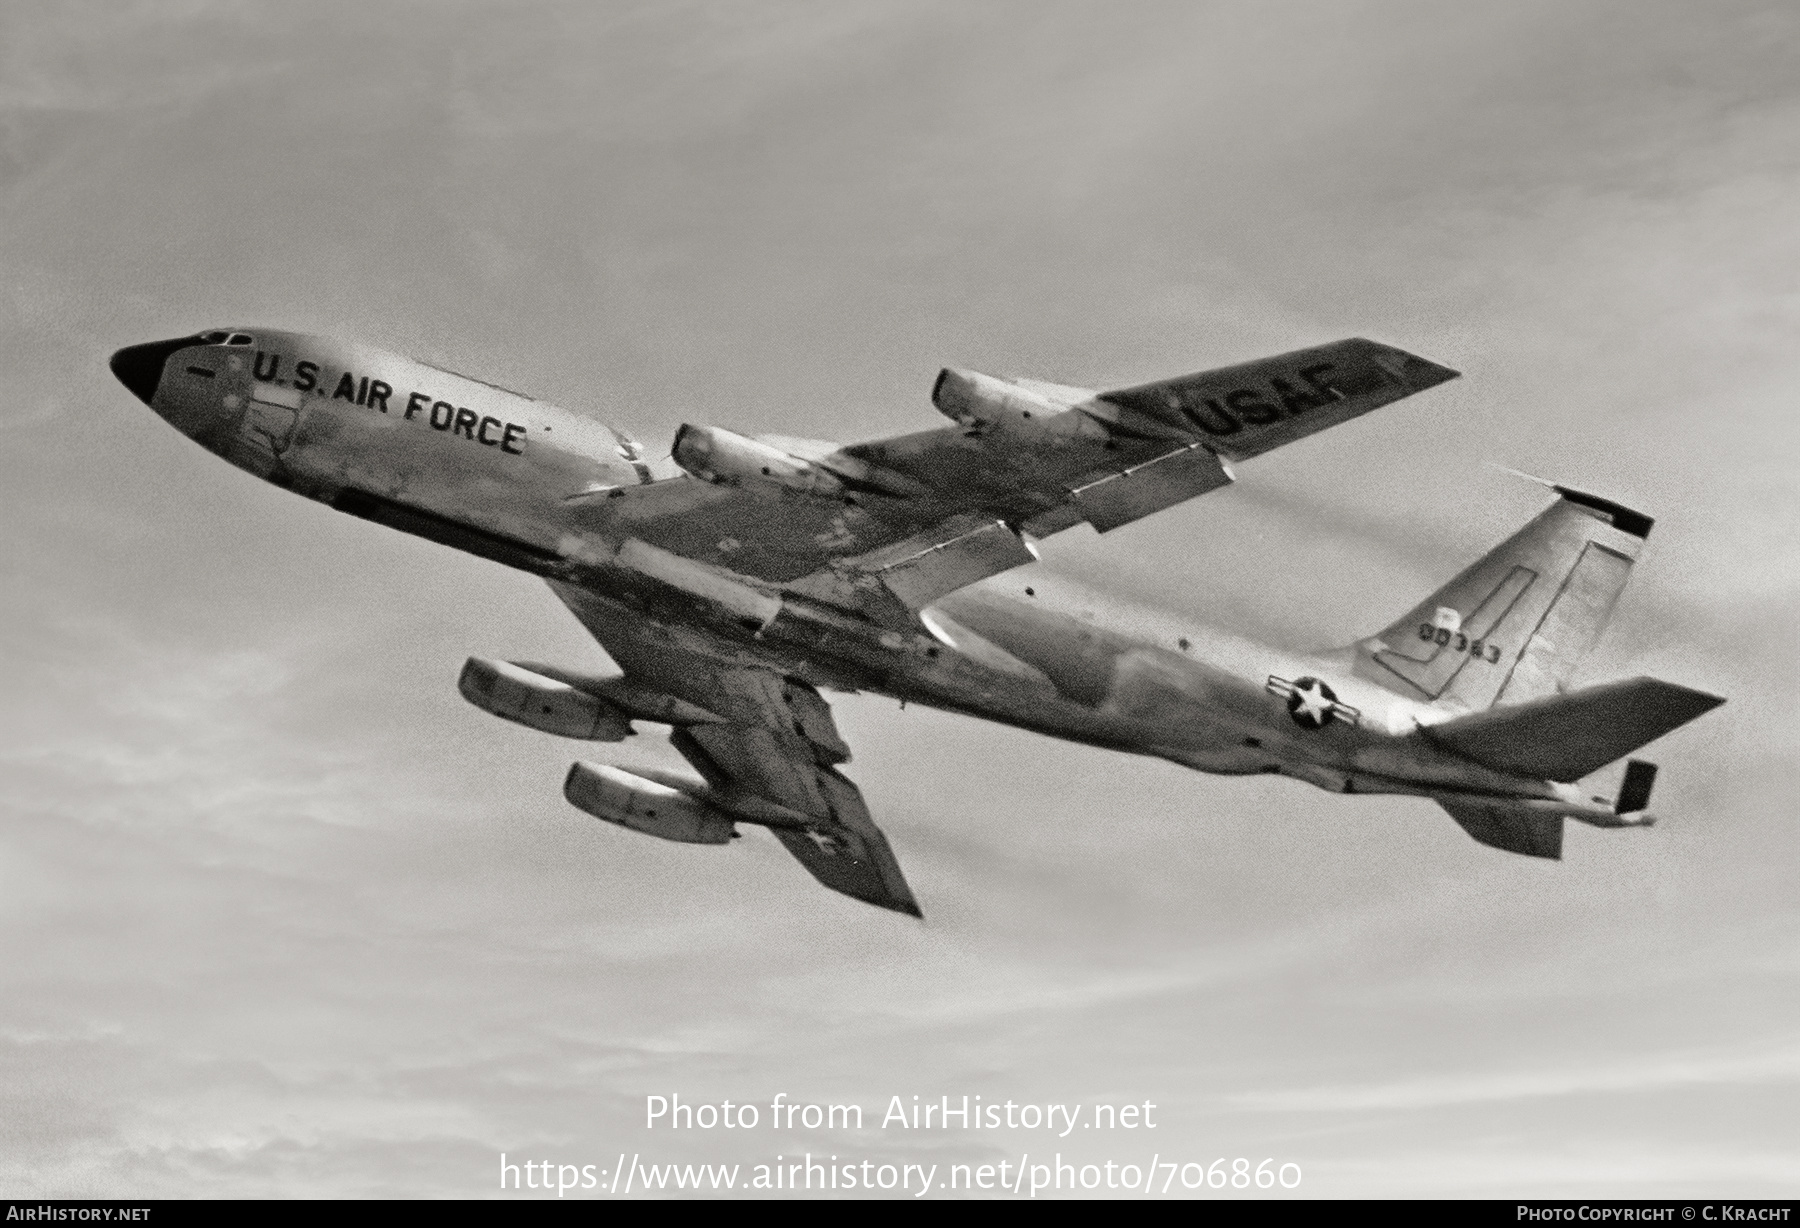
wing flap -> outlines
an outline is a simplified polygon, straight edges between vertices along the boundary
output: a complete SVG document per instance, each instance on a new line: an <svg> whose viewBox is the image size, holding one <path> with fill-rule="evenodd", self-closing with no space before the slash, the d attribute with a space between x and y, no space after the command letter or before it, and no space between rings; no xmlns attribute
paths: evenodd
<svg viewBox="0 0 1800 1228"><path fill-rule="evenodd" d="M1102 534L1233 482L1233 474L1210 448L1196 443L1072 491L1071 498L1083 518Z"/></svg>
<svg viewBox="0 0 1800 1228"><path fill-rule="evenodd" d="M990 521L946 541L939 542L876 571L884 586L910 610L916 611L947 594L989 576L1032 562L1035 557L1018 533L1001 521Z"/></svg>

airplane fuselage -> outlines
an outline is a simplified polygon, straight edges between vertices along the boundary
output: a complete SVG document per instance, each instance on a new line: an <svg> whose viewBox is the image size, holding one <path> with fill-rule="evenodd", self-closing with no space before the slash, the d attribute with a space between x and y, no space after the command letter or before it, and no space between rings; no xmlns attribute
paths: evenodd
<svg viewBox="0 0 1800 1228"><path fill-rule="evenodd" d="M519 394L367 346L257 328L129 348L114 360L119 377L173 425L214 453L265 480L347 512L543 576L599 619L650 619L673 629L685 647L721 661L769 666L823 688L869 691L1092 745L1151 755L1211 773L1282 773L1334 791L1519 798L1567 814L1610 813L1569 786L1503 774L1436 747L1418 730L1445 715L1356 677L1344 659L1300 656L1248 642L1167 613L1119 605L1040 569L994 577L944 597L921 612L924 629L896 630L766 582L721 576L657 550L632 551L607 514L612 494L679 473L667 461L648 463L630 438L588 418ZM806 499L806 492L778 490L770 498Z"/></svg>

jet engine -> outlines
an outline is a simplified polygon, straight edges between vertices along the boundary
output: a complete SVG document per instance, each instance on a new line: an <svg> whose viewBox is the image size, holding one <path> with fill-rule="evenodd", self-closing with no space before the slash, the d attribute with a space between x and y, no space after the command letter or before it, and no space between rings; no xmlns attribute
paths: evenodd
<svg viewBox="0 0 1800 1228"><path fill-rule="evenodd" d="M934 405L946 416L966 428L981 432L995 431L1033 437L1070 436L1101 440L1110 437L1106 427L1083 413L1053 401L1024 386L978 372L947 368L941 371L931 393Z"/></svg>
<svg viewBox="0 0 1800 1228"><path fill-rule="evenodd" d="M713 483L734 484L745 479L764 481L809 494L836 495L845 489L842 479L824 467L763 442L721 428L684 424L677 433L671 455L679 466L692 475Z"/></svg>
<svg viewBox="0 0 1800 1228"><path fill-rule="evenodd" d="M736 835L732 817L675 787L612 766L577 762L572 766L564 785L565 798L573 805L596 818L667 840L692 844L726 844Z"/></svg>
<svg viewBox="0 0 1800 1228"><path fill-rule="evenodd" d="M468 701L493 715L546 733L575 739L611 742L621 741L633 732L630 721L622 712L594 695L511 663L473 657L467 660L459 679L459 690Z"/></svg>

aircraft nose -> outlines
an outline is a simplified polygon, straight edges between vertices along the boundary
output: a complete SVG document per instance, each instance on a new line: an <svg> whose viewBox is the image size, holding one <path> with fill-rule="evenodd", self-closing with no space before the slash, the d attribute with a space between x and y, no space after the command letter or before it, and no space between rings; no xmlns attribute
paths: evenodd
<svg viewBox="0 0 1800 1228"><path fill-rule="evenodd" d="M151 342L124 347L112 355L109 365L116 378L145 404L151 404L161 380L164 366L169 356L178 350L195 343L191 337L176 340Z"/></svg>

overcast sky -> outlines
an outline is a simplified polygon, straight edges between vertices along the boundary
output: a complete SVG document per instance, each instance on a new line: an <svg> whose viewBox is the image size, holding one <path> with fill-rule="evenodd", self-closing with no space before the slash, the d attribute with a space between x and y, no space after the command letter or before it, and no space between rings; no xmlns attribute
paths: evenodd
<svg viewBox="0 0 1800 1228"><path fill-rule="evenodd" d="M1800 338L1800 13L1785 4L451 4L93 3L0 6L0 603L9 672L0 711L0 1195L489 1194L500 1155L611 1167L616 1155L754 1163L793 1154L976 1163L1052 1151L1095 1161L1291 1159L1308 1194L1788 1195L1800 1188L1800 907L1795 906ZM1571 829L1561 864L1484 849L1425 800L1329 797L1293 781L1217 779L862 696L834 701L858 781L924 905L923 924L825 892L760 831L726 849L676 847L595 823L561 801L560 779L575 756L679 767L658 733L592 750L502 724L461 701L454 678L469 653L599 666L604 658L538 581L325 510L241 474L169 429L110 378L105 359L119 345L243 323L338 334L430 359L603 416L663 451L681 421L848 441L935 424L927 390L945 362L1105 388L1362 334L1459 368L1467 378L1241 467L1239 485L1106 537L1079 530L1046 544L1047 566L1289 645L1341 644L1378 628L1542 506L1542 491L1493 469L1509 464L1631 503L1659 522L1586 681L1653 673L1731 700L1652 750L1662 769L1654 831ZM891 1096L1157 1103L1158 1130L1128 1136L646 1133L644 1096L765 1102L775 1094L883 1108Z"/></svg>

